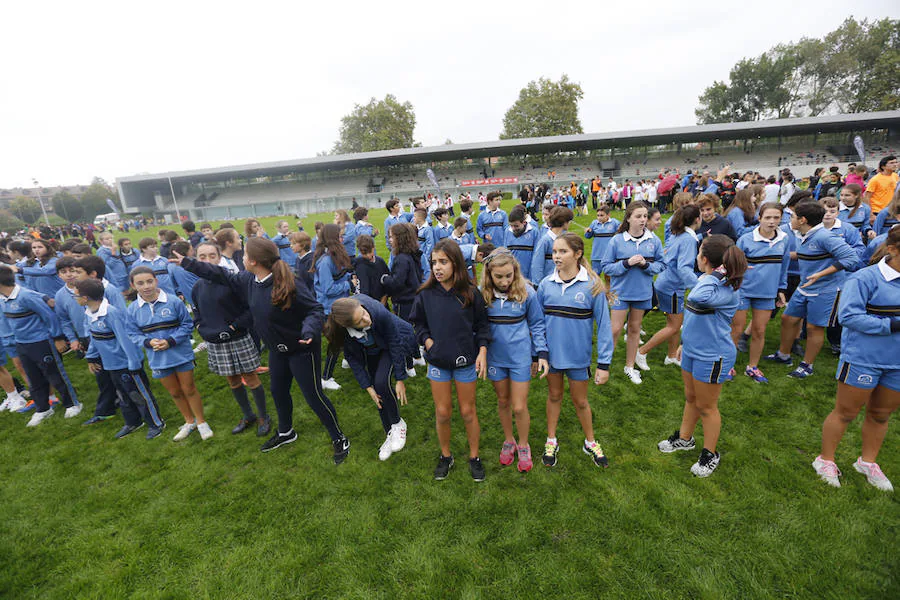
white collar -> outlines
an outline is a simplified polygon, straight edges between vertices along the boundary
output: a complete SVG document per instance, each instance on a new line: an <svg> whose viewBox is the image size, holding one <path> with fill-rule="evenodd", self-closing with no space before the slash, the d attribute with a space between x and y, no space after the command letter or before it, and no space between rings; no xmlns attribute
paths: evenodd
<svg viewBox="0 0 900 600"><path fill-rule="evenodd" d="M839 201L839 211L848 210L852 210L851 208L847 206L841 201Z"/></svg>
<svg viewBox="0 0 900 600"><path fill-rule="evenodd" d="M449 237L455 241L459 242L464 238L466 234L465 233L460 236L456 236L454 231L454 233L451 233Z"/></svg>
<svg viewBox="0 0 900 600"><path fill-rule="evenodd" d="M141 254L139 260L141 260L147 262L153 262L160 258L162 257L158 255L156 255L158 256L152 259L149 259L145 257Z"/></svg>
<svg viewBox="0 0 900 600"><path fill-rule="evenodd" d="M227 270L232 273L238 273L239 269L235 261L231 258L221 255L220 258L219 266Z"/></svg>
<svg viewBox="0 0 900 600"><path fill-rule="evenodd" d="M360 225L365 226L371 226L371 223L367 222L369 221L362 220L360 220L356 223L358 227Z"/></svg>
<svg viewBox="0 0 900 600"><path fill-rule="evenodd" d="M478 245L477 244L473 244L472 246L472 250L470 258L474 264L475 261L476 263L476 257L478 249Z"/></svg>
<svg viewBox="0 0 900 600"><path fill-rule="evenodd" d="M890 282L900 277L900 272L895 270L887 264L888 258L886 255L882 260L877 263L878 268L880 272L886 281Z"/></svg>
<svg viewBox="0 0 900 600"><path fill-rule="evenodd" d="M690 227L685 228L685 233L688 233L692 238L695 242L699 242L699 238L695 230Z"/></svg>
<svg viewBox="0 0 900 600"><path fill-rule="evenodd" d="M829 230L833 230L837 228L841 228L842 224L843 223L839 220L841 219L836 218L833 224L829 229ZM824 225L823 223L823 227L824 229Z"/></svg>
<svg viewBox="0 0 900 600"><path fill-rule="evenodd" d="M519 233L519 237L527 233L533 229L531 222L527 221L526 222L526 227L524 231L520 234ZM509 228L508 226L508 231L516 235L511 226Z"/></svg>
<svg viewBox="0 0 900 600"><path fill-rule="evenodd" d="M103 278L101 281L102 285L103 285L104 289L107 289L110 284L110 283L107 279Z"/></svg>
<svg viewBox="0 0 900 600"><path fill-rule="evenodd" d="M452 228L452 225L449 224L449 221L447 224L443 224L439 222L438 223L437 227L438 227L445 230L449 228L453 229Z"/></svg>
<svg viewBox="0 0 900 600"><path fill-rule="evenodd" d="M771 246L777 243L786 237L786 233L779 228L775 228L776 236L770 240L762 236L759 230L759 225L753 231L753 238L754 242L766 242Z"/></svg>
<svg viewBox="0 0 900 600"><path fill-rule="evenodd" d="M639 243L646 240L651 238L653 234L649 230L645 228L643 234L638 238L633 237L627 230L623 232L623 238L627 241L635 241Z"/></svg>
<svg viewBox="0 0 900 600"><path fill-rule="evenodd" d="M4 296L0 293L0 299L3 299L4 301L16 299L21 289L19 285L15 284L12 291L8 296Z"/></svg>
<svg viewBox="0 0 900 600"><path fill-rule="evenodd" d="M504 300L504 301L508 299L508 293L502 293L498 291L495 289L493 292L495 298L497 299Z"/></svg>
<svg viewBox="0 0 900 600"><path fill-rule="evenodd" d="M91 322L96 322L98 319L107 315L110 304L108 300L105 297L101 302L101 303L96 312L91 312L87 305L85 308L85 313L89 318Z"/></svg>
<svg viewBox="0 0 900 600"><path fill-rule="evenodd" d="M366 337L367 333L371 327L371 326L359 330L351 327L346 328L347 333L354 339L361 339Z"/></svg>
<svg viewBox="0 0 900 600"><path fill-rule="evenodd" d="M819 224L813 227L805 234L799 234L799 238L802 242L804 241L817 230L823 230L824 228L823 224L819 222Z"/></svg>
<svg viewBox="0 0 900 600"><path fill-rule="evenodd" d="M154 305L157 303L162 302L164 303L168 301L168 296L164 290L160 289L159 291L159 295L157 299L153 304ZM150 303L144 300L139 294L137 300L139 308L145 305Z"/></svg>
<svg viewBox="0 0 900 600"><path fill-rule="evenodd" d="M589 276L586 269L582 266L581 266L578 273L572 281L564 282L559 275L558 269L554 269L553 273L550 277L551 281L562 284L563 288L563 292L568 287L579 281L589 281Z"/></svg>
<svg viewBox="0 0 900 600"><path fill-rule="evenodd" d="M255 277L255 282L258 283L263 283L265 282L273 276L273 273L270 272L267 276L261 279L257 277Z"/></svg>

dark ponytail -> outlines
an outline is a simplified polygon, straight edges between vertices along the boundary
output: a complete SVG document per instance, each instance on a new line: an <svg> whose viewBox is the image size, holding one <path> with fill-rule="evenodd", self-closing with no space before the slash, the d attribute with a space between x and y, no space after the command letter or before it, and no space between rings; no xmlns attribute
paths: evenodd
<svg viewBox="0 0 900 600"><path fill-rule="evenodd" d="M870 266L876 264L888 254L887 248L890 246L900 248L900 227L894 226L889 232L886 239L875 251L869 262Z"/></svg>
<svg viewBox="0 0 900 600"><path fill-rule="evenodd" d="M290 308L296 296L296 286L293 272L286 262L281 260L277 246L268 239L260 237L252 237L247 240L245 250L247 258L255 262L265 269L271 270L273 279L271 298L273 306L286 310Z"/></svg>
<svg viewBox="0 0 900 600"><path fill-rule="evenodd" d="M356 298L339 298L333 304L329 315L324 326L323 334L329 345L328 353L335 354L340 352L343 347L346 336L347 325L352 323L354 314L361 304Z"/></svg>
<svg viewBox="0 0 900 600"><path fill-rule="evenodd" d="M745 254L734 243L729 237L721 234L714 234L705 238L701 245L701 252L713 268L724 267L726 278L725 283L736 291L741 287L743 278L748 266Z"/></svg>
<svg viewBox="0 0 900 600"><path fill-rule="evenodd" d="M676 210L671 220L670 228L672 235L678 235L682 233L694 223L700 216L700 211L698 207L694 205L688 205L680 207Z"/></svg>

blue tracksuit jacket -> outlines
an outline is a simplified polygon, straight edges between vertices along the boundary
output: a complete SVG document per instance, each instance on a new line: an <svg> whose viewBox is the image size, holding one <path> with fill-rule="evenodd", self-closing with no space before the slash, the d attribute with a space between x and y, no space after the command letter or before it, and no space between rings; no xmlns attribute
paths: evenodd
<svg viewBox="0 0 900 600"><path fill-rule="evenodd" d="M592 221L590 225L584 232L584 237L588 239L593 238L590 259L592 263L597 262L602 262L607 246L612 237L615 235L620 224L618 220L611 218L606 222L602 224L596 220Z"/></svg>
<svg viewBox="0 0 900 600"><path fill-rule="evenodd" d="M349 272L339 273L329 254L325 253L318 259L314 276L314 288L317 301L323 306L326 317L330 312L331 306L336 299L350 296L350 276Z"/></svg>
<svg viewBox="0 0 900 600"><path fill-rule="evenodd" d="M194 360L193 350L189 342L193 328L193 322L183 302L175 296L161 290L155 303L146 302L140 297L128 306L126 324L129 339L135 344L145 349L151 369L160 370L178 366ZM149 345L151 339L166 339L171 347L163 351L152 351Z"/></svg>
<svg viewBox="0 0 900 600"><path fill-rule="evenodd" d="M120 290L127 290L130 286L128 278L129 267L119 254L113 254L111 249L102 245L97 251L97 256L103 259L106 269L104 277L111 282Z"/></svg>
<svg viewBox="0 0 900 600"><path fill-rule="evenodd" d="M869 222L871 211L870 207L861 202L852 217L851 213L853 209L847 207L842 203L839 204L839 210L838 217L842 222L847 223L855 227L859 232L862 237L867 236L867 232L871 229Z"/></svg>
<svg viewBox="0 0 900 600"><path fill-rule="evenodd" d="M519 263L522 274L526 279L532 280L531 275L534 251L538 241L539 232L530 223L525 226L524 230L520 235L516 235L511 228L508 228L505 235L506 247L513 255Z"/></svg>
<svg viewBox="0 0 900 600"><path fill-rule="evenodd" d="M696 285L698 278L694 268L698 252L699 242L696 233L690 228L680 234L673 236L664 248L662 261L666 267L656 280L655 285L659 295L669 297L673 294L683 298L686 289L692 288Z"/></svg>
<svg viewBox="0 0 900 600"><path fill-rule="evenodd" d="M739 303L740 293L724 283L724 274L714 273L701 275L696 286L691 290L685 301L685 313L682 333L683 355L695 360L708 361L716 361L722 358L732 362L736 355L736 349L731 337L731 323Z"/></svg>
<svg viewBox="0 0 900 600"><path fill-rule="evenodd" d="M627 231L615 235L609 242L602 264L603 271L611 278L611 287L621 301L640 301L652 299L653 277L666 269L663 261L662 244L656 235L646 229L640 238L635 239ZM626 260L637 254L644 256L647 261L646 267L628 266Z"/></svg>
<svg viewBox="0 0 900 600"><path fill-rule="evenodd" d="M878 263L865 268L849 276L844 283L839 304L839 319L843 329L841 343L841 359L846 362L884 369L900 369L900 332L891 332L891 323L900 320L900 274L886 264L886 258Z"/></svg>
<svg viewBox="0 0 900 600"><path fill-rule="evenodd" d="M479 237L483 241L489 241L497 247L505 246L505 232L508 226L508 217L506 212L501 209L494 211L482 211L478 216L476 223L476 231ZM489 240L484 237L487 235L491 236Z"/></svg>
<svg viewBox="0 0 900 600"><path fill-rule="evenodd" d="M548 358L548 352L543 311L536 293L530 286L526 286L527 297L524 303L509 301L504 295L496 296L491 304L487 306L487 311L492 340L488 348L488 366L509 368L514 367L529 367L535 358ZM527 347L531 352L524 352Z"/></svg>
<svg viewBox="0 0 900 600"><path fill-rule="evenodd" d="M90 336L90 343L85 356L89 362L99 358L104 369L108 371L121 370L137 371L143 368L143 352L128 336L126 309L111 305L106 299L101 305L96 313L90 313L82 307L83 315L83 322L81 326Z"/></svg>
<svg viewBox="0 0 900 600"><path fill-rule="evenodd" d="M779 290L785 290L787 286L788 269L790 264L791 238L793 234L786 233L780 229L776 229L775 239L769 240L760 235L759 227L741 236L737 243L738 247L745 253L749 267L745 274L740 291L743 296L749 298L776 298Z"/></svg>
<svg viewBox="0 0 900 600"><path fill-rule="evenodd" d="M832 265L838 267L839 271L833 275L821 278L806 288L798 287L797 292L806 296L816 296L823 292L840 289L848 271L855 271L862 265L859 256L841 237L826 230L819 224L808 231L806 235L796 239L796 250L798 258L801 286L805 283L808 276Z"/></svg>
<svg viewBox="0 0 900 600"><path fill-rule="evenodd" d="M44 265L35 260L33 266L25 266L21 267L22 274L24 278L25 286L43 295L53 297L58 289L64 285L62 281L57 274L56 265L57 257L51 257Z"/></svg>
<svg viewBox="0 0 900 600"><path fill-rule="evenodd" d="M78 339L87 337L87 331L84 326L85 307L79 305L74 297L75 291L64 286L54 295L55 303L54 310L59 318L62 331L68 341L74 341ZM124 311L126 307L124 299L119 289L104 279L104 295L108 302L120 310Z"/></svg>
<svg viewBox="0 0 900 600"><path fill-rule="evenodd" d="M132 270L137 267L142 266L150 267L153 271L158 281L158 287L169 294L176 295L176 284L172 276L172 264L166 259L159 256L152 261L150 261L141 256L132 266Z"/></svg>
<svg viewBox="0 0 900 600"><path fill-rule="evenodd" d="M294 265L296 262L297 255L291 248L289 237L280 233L272 238L273 243L275 243L278 249L281 260L285 261L289 265Z"/></svg>
<svg viewBox="0 0 900 600"><path fill-rule="evenodd" d="M16 343L25 344L34 343L50 339L59 340L65 339L56 313L47 304L44 300L43 294L17 285L11 292L9 297L0 296L0 307Z"/></svg>
<svg viewBox="0 0 900 600"><path fill-rule="evenodd" d="M885 233L889 232L891 228L899 222L897 216L890 215L888 210L886 209L880 211L877 215L874 223L872 227L876 234L876 236Z"/></svg>

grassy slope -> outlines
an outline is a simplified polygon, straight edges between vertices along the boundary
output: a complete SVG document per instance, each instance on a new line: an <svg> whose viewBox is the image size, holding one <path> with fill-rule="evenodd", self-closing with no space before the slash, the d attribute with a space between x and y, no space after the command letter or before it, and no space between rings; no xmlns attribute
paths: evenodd
<svg viewBox="0 0 900 600"><path fill-rule="evenodd" d="M898 515L897 497L875 491L851 468L860 444L859 419L850 427L837 457L845 473L843 489L833 490L817 480L809 464L818 451L821 423L833 403L835 360L825 352L812 379L801 383L787 379L787 367L767 366L772 383L762 387L740 377L723 392L722 466L713 477L700 481L687 472L697 453L659 454L654 445L678 426L683 401L678 370L662 367L663 349L651 353L651 369L640 388L623 381L620 343L608 385L590 390L597 434L612 462L608 470L598 471L579 450L582 437L571 405L565 405L560 424L560 465L552 471L539 466L525 476L495 463L502 437L490 384L480 383L478 395L487 482L474 485L462 460L445 483L430 480L437 452L428 382L420 375L409 383L410 403L402 412L410 427L407 449L381 464L375 457L382 438L376 411L345 369L337 372L344 389L330 395L354 447L349 460L339 468L331 464L328 437L296 392L299 443L263 456L258 438L228 433L240 414L223 379L208 374L203 357L196 373L216 438L204 444L197 436L180 445L169 441L180 418L160 386L154 386L170 428L163 439L147 442L141 434L114 442L120 420L86 428L57 416L37 430L26 430L22 415L0 414L0 507L0 598L138 597L540 597L897 597ZM544 436L546 383L534 382L531 394L532 444L538 454ZM67 356L66 363L90 410L96 388L84 365ZM889 432L879 462L900 482L900 453L895 429ZM455 453L465 457L465 440L460 420L453 421ZM662 326L662 315L652 313L644 322L649 333ZM371 221L380 227L385 211L373 211ZM768 348L774 345L778 325L771 324ZM264 222L272 233L275 218Z"/></svg>

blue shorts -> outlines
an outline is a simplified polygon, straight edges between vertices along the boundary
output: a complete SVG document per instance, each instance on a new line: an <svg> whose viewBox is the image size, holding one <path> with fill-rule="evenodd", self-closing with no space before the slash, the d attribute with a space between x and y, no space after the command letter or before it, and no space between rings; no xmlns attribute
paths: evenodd
<svg viewBox="0 0 900 600"><path fill-rule="evenodd" d="M750 298L746 297L741 294L739 304L737 310L743 311L752 309L755 310L763 310L770 311L775 309L776 300L773 298Z"/></svg>
<svg viewBox="0 0 900 600"><path fill-rule="evenodd" d="M834 291L820 292L818 296L805 296L797 290L792 296L783 314L794 317L805 318L810 325L821 327L836 326L840 291Z"/></svg>
<svg viewBox="0 0 900 600"><path fill-rule="evenodd" d="M468 366L450 370L441 368L428 363L427 374L427 378L432 381L439 382L447 382L454 381L464 383L476 382L477 378L477 373L474 364Z"/></svg>
<svg viewBox="0 0 900 600"><path fill-rule="evenodd" d="M658 304L659 310L665 314L683 314L684 296L676 293L667 294L658 292Z"/></svg>
<svg viewBox="0 0 900 600"><path fill-rule="evenodd" d="M506 379L510 379L515 382L530 382L531 378L531 364L527 366L511 367L488 366L488 370L487 375L489 380L494 381L502 381Z"/></svg>
<svg viewBox="0 0 900 600"><path fill-rule="evenodd" d="M8 359L18 358L18 354L14 345L10 347L0 347L0 349L3 353L6 358L2 361L4 365Z"/></svg>
<svg viewBox="0 0 900 600"><path fill-rule="evenodd" d="M894 369L887 369L854 364L841 360L837 368L836 379L842 383L859 389L873 389L879 385L900 393L900 368Z"/></svg>
<svg viewBox="0 0 900 600"><path fill-rule="evenodd" d="M586 381L590 379L589 367L579 368L557 369L551 366L550 365L549 373L554 374L558 373L563 375L572 381Z"/></svg>
<svg viewBox="0 0 900 600"><path fill-rule="evenodd" d="M185 372L194 370L194 361L188 361L188 362L172 367L161 369L152 369L152 377L155 379L161 379L180 372Z"/></svg>
<svg viewBox="0 0 900 600"><path fill-rule="evenodd" d="M615 302L610 305L611 310L622 310L637 309L647 311L652 309L652 297L645 300L633 301L623 300L616 298Z"/></svg>
<svg viewBox="0 0 900 600"><path fill-rule="evenodd" d="M694 379L702 383L719 384L723 383L726 377L734 365L735 358L721 358L715 361L707 361L694 359L684 355L682 357L682 370L691 374Z"/></svg>

